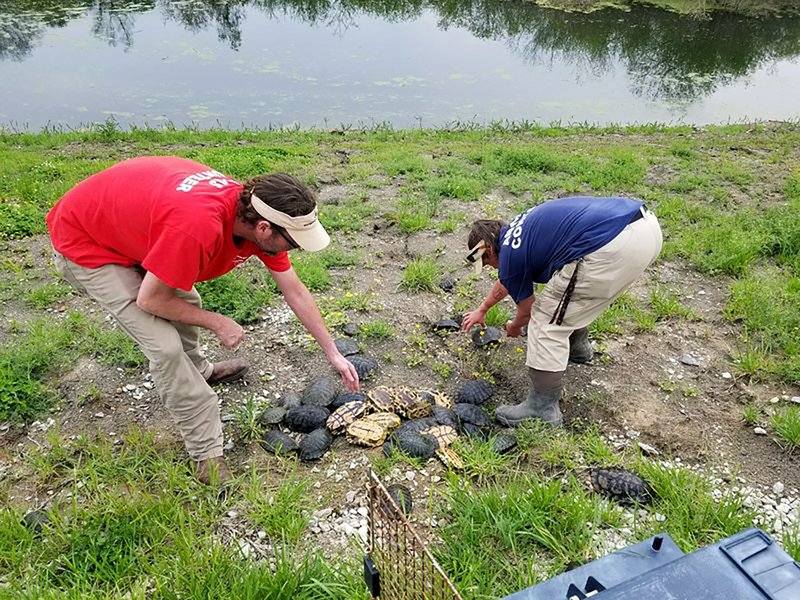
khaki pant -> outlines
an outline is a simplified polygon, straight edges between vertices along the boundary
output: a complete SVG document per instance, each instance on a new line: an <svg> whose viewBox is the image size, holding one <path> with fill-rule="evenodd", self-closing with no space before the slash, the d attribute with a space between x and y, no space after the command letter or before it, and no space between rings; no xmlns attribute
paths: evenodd
<svg viewBox="0 0 800 600"><path fill-rule="evenodd" d="M657 257L662 247L662 233L655 214L643 209L644 217L628 225L612 240L604 246L580 260L569 263L556 272L545 286L531 307L531 317L528 327L527 356L526 365L537 370L555 372L564 371L568 363L569 353L569 336L575 330L587 326L596 318L634 282ZM564 316L562 324L550 323L577 265L580 263L576 284Z"/></svg>
<svg viewBox="0 0 800 600"><path fill-rule="evenodd" d="M199 332L197 327L160 318L141 310L135 303L144 274L142 269L111 264L92 269L81 267L56 252L54 257L55 267L67 282L99 303L136 342L149 361L152 375L160 396L178 426L190 457L197 461L222 455L223 438L217 395L206 382L214 367L202 354L199 344ZM175 290L181 298L197 306L201 306L201 298L194 288L189 292Z"/></svg>

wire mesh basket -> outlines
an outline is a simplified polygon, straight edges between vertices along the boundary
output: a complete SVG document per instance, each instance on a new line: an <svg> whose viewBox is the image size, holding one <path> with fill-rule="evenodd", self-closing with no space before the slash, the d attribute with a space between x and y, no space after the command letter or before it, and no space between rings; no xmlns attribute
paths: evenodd
<svg viewBox="0 0 800 600"><path fill-rule="evenodd" d="M401 509L374 472L370 471L369 500L368 550L364 562L366 583L373 597L380 597L385 600L462 600L461 596L412 526Z"/></svg>

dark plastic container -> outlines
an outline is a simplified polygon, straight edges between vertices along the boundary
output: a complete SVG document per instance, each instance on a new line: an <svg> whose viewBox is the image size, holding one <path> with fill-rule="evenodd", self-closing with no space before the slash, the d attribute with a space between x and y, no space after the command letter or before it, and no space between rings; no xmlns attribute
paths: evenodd
<svg viewBox="0 0 800 600"><path fill-rule="evenodd" d="M667 534L661 534L509 596L505 600L637 600L800 600L800 566L765 533L757 529L749 529L685 556Z"/></svg>

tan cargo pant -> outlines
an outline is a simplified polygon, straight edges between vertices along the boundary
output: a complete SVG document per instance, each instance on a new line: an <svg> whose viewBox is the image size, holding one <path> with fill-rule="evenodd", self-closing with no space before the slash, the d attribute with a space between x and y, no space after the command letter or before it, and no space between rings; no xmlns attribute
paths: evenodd
<svg viewBox="0 0 800 600"><path fill-rule="evenodd" d="M178 426L190 457L196 461L223 455L223 439L217 394L206 382L214 367L202 354L199 343L199 331L197 327L160 318L141 310L135 303L144 274L143 269L110 264L94 269L81 267L56 252L54 259L56 269L69 284L98 302L134 340L149 360L151 373L160 396ZM189 292L175 290L181 298L197 306L201 306L201 298L194 288Z"/></svg>
<svg viewBox="0 0 800 600"><path fill-rule="evenodd" d="M569 337L573 331L589 325L640 276L659 254L663 242L661 230L655 215L643 208L643 217L626 226L616 237L604 246L580 260L569 263L556 272L544 287L532 306L528 330L527 353L526 365L537 370L553 372L564 371L568 363L569 353ZM580 263L576 284L561 324L550 323L576 267Z"/></svg>

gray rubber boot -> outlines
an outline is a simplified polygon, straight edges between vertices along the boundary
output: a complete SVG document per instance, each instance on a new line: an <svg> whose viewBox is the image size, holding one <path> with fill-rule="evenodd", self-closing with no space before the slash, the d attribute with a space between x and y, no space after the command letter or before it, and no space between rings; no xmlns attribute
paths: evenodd
<svg viewBox="0 0 800 600"><path fill-rule="evenodd" d="M570 345L569 361L578 364L585 364L592 360L594 352L589 341L588 328L584 327L576 330L571 334L569 339Z"/></svg>
<svg viewBox="0 0 800 600"><path fill-rule="evenodd" d="M528 370L531 383L526 400L516 405L504 405L497 408L495 414L497 421L506 426L515 427L526 419L537 418L555 427L561 427L563 420L559 405L563 389L561 381L564 372L554 373L539 371L529 368ZM544 382L550 383L557 382L554 387L544 385ZM547 389L537 389L537 384L539 388L549 388Z"/></svg>

